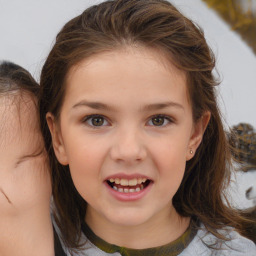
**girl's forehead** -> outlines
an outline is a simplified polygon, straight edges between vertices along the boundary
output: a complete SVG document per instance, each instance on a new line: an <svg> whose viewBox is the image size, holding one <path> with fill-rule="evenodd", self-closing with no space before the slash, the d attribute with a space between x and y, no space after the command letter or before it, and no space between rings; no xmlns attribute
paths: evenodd
<svg viewBox="0 0 256 256"><path fill-rule="evenodd" d="M186 72L176 67L175 62L172 56L163 49L155 47L144 46L143 44L134 44L132 45L119 46L115 49L111 49L95 53L81 60L77 63L71 66L66 76L66 82L71 79L73 75L80 71L81 69L85 69L86 67L97 66L102 60L113 59L116 55L117 57L122 56L125 58L125 56L134 61L139 60L143 60L147 61L155 62L158 67L160 65L170 72L175 72L182 73L186 77Z"/></svg>
<svg viewBox="0 0 256 256"><path fill-rule="evenodd" d="M129 45L127 46L122 46L116 49L108 50L101 52L93 54L81 60L77 63L70 67L65 78L66 85L70 83L74 76L81 75L82 73L86 74L86 69L90 72L102 72L105 68L109 68L111 65L118 70L116 70L118 76L119 69L123 67L123 71L128 74L128 70L132 65L136 73L140 74L140 66L141 64L148 69L149 72L148 77L152 73L149 71L161 70L165 72L167 71L172 77L177 75L182 76L185 81L188 74L184 71L175 66L175 62L172 57L163 50L157 48L140 45ZM121 64L125 62L125 66ZM114 63L117 65L114 67Z"/></svg>
<svg viewBox="0 0 256 256"><path fill-rule="evenodd" d="M126 47L110 51L95 54L81 61L70 69L66 77L65 92L65 100L67 96L82 97L83 92L88 98L91 92L97 93L98 97L105 96L105 90L112 90L112 94L118 94L120 88L128 87L131 88L136 87L136 93L138 90L155 91L159 93L158 89L162 82L162 86L167 85L166 87L170 88L172 84L185 85L185 93L187 101L190 102L189 92L187 89L187 73L184 71L177 68L170 57L167 57L164 52L158 49L140 46L129 46ZM162 92L160 94L165 96L170 95ZM145 88L147 83L149 88ZM115 84L117 88L113 88ZM144 93L144 98L146 101L145 94Z"/></svg>

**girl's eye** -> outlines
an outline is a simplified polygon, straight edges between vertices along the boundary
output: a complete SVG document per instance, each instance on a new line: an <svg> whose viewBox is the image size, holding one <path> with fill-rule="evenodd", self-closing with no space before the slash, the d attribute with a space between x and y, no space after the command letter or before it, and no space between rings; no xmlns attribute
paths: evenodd
<svg viewBox="0 0 256 256"><path fill-rule="evenodd" d="M106 126L110 124L108 122L103 116L97 115L91 115L93 116L89 116L84 119L83 122L87 123L89 126L96 127Z"/></svg>
<svg viewBox="0 0 256 256"><path fill-rule="evenodd" d="M166 116L160 115L156 115L158 116L155 116L150 119L148 124L151 126L165 126L172 122L171 118L170 118Z"/></svg>

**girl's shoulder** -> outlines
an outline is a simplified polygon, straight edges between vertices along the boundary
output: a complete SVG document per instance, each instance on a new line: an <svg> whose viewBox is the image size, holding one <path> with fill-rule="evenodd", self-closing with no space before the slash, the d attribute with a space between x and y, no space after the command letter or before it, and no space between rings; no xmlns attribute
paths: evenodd
<svg viewBox="0 0 256 256"><path fill-rule="evenodd" d="M225 236L229 240L225 241L219 239L212 234L206 231L205 227L201 224L200 228L194 238L189 245L179 256L191 256L195 255L206 256L248 256L256 256L256 246L254 242L242 236L232 228L228 227L224 229L219 231L219 233Z"/></svg>

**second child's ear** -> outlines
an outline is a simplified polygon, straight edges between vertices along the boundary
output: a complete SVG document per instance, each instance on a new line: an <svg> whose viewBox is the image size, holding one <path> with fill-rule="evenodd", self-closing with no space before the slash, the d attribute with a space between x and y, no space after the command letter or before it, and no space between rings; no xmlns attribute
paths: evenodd
<svg viewBox="0 0 256 256"><path fill-rule="evenodd" d="M206 111L198 121L194 124L194 128L192 133L191 136L189 144L188 151L186 159L187 161L191 159L195 154L195 153L201 142L203 138L204 133L206 129L211 117L211 113L208 111Z"/></svg>
<svg viewBox="0 0 256 256"><path fill-rule="evenodd" d="M52 113L48 112L46 115L46 118L49 129L51 134L54 151L57 158L61 165L68 165L68 161L64 145L61 133L60 127L58 123Z"/></svg>

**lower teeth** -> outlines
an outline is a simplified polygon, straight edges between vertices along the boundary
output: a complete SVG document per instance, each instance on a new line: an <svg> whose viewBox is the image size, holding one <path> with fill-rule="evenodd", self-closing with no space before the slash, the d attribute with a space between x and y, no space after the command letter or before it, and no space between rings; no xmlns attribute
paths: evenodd
<svg viewBox="0 0 256 256"><path fill-rule="evenodd" d="M133 193L138 192L142 190L148 186L151 181L150 180L146 180L148 181L141 183L143 184L138 184L135 186L122 186L119 184L117 184L114 182L107 181L108 185L113 189L116 191L117 191L121 193Z"/></svg>
<svg viewBox="0 0 256 256"><path fill-rule="evenodd" d="M137 187L136 189L132 188L129 189L127 188L122 189L124 188L118 188L115 186L113 186L113 189L119 192L124 193L132 193L142 191L140 190L144 188L143 187L141 188Z"/></svg>

